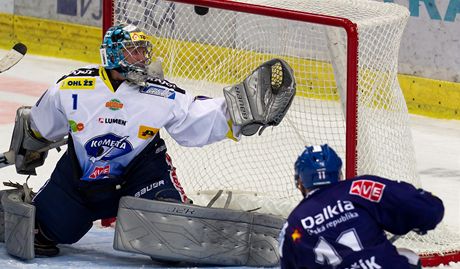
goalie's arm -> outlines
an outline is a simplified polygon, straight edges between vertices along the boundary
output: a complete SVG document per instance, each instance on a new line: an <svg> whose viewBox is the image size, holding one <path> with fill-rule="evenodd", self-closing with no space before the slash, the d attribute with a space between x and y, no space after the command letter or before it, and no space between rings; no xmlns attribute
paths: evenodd
<svg viewBox="0 0 460 269"><path fill-rule="evenodd" d="M224 98L195 98L189 95L177 93L174 106L171 113L171 120L165 125L165 129L176 142L183 146L192 147L199 147L223 140L227 137L238 139L232 136L232 126L228 123L229 117L227 113L227 107Z"/></svg>

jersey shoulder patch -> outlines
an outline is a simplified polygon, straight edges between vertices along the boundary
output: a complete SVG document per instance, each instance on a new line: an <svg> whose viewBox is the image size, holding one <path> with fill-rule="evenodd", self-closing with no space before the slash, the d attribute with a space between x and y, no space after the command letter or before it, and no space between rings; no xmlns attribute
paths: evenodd
<svg viewBox="0 0 460 269"><path fill-rule="evenodd" d="M176 93L185 94L185 91L180 88L176 85L165 80L163 80L155 78L150 78L147 82L145 86L140 88L139 91L140 93L145 94L157 96L169 99L175 99L176 95Z"/></svg>
<svg viewBox="0 0 460 269"><path fill-rule="evenodd" d="M148 78L147 83L147 85L151 85L149 84L156 85L154 84L158 85L170 88L170 89L182 94L185 94L186 92L186 91L175 84L166 80L158 78Z"/></svg>
<svg viewBox="0 0 460 269"><path fill-rule="evenodd" d="M67 75L58 80L57 84L59 84L59 90L91 90L95 89L96 77L99 76L99 69L95 67L83 67L85 68L80 68L73 71Z"/></svg>
<svg viewBox="0 0 460 269"><path fill-rule="evenodd" d="M354 180L351 184L349 191L349 194L359 196L369 201L379 203L383 195L386 185L383 183L369 179L357 179L359 180Z"/></svg>
<svg viewBox="0 0 460 269"><path fill-rule="evenodd" d="M58 80L57 83L58 83L64 79L68 78L69 77L94 77L99 76L99 68L96 66L92 67L92 66L88 67L84 67L71 71L69 74L65 75Z"/></svg>

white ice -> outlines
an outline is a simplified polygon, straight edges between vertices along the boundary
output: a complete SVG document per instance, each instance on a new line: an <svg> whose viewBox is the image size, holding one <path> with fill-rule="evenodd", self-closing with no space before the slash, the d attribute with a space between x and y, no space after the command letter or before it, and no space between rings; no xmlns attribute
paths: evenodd
<svg viewBox="0 0 460 269"><path fill-rule="evenodd" d="M455 230L460 231L460 121L452 120L441 120L417 116L411 116L411 124L417 162L417 168L421 178L423 187L439 196L444 201L446 208L444 223L449 227ZM113 228L102 228L97 223L86 236L76 244L61 246L61 255L54 258L39 258L26 262L15 259L8 255L3 247L4 243L0 243L0 268L98 268L168 268L164 265L155 263L145 256L126 253L117 251L112 248L113 234ZM24 81L24 85L41 85L44 90L63 75L76 68L87 64L81 62L28 55L14 67L0 76L0 102L11 102L24 105L33 105L40 95L37 91L28 94L27 89L20 93L12 92L2 82L17 79ZM45 165L38 169L38 176L30 179L29 184L35 191L42 185L53 168L54 163L62 153L51 151ZM14 113L9 112L10 118L0 126L0 150L7 151L9 146L14 119ZM25 176L18 176L12 166L1 169L1 181L25 182ZM437 268L460 268L460 263L452 264L448 266L440 266ZM0 107L0 115L7 114L4 107ZM0 50L0 58L7 52ZM181 268L179 265L173 268Z"/></svg>

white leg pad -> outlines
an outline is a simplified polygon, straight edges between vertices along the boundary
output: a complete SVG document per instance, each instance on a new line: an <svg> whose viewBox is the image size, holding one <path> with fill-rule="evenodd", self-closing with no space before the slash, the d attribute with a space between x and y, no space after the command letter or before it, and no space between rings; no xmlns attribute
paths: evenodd
<svg viewBox="0 0 460 269"><path fill-rule="evenodd" d="M0 242L4 243L5 241L4 234L5 230L4 215L4 210L2 204L0 203ZM0 190L0 201L3 196L3 195L7 194L7 192L6 190L2 190L1 192Z"/></svg>
<svg viewBox="0 0 460 269"><path fill-rule="evenodd" d="M18 258L25 260L29 260L35 258L34 245L35 208L33 205L24 202L22 198L24 192L20 191L5 192L1 197L1 201L4 212L4 239L7 253Z"/></svg>
<svg viewBox="0 0 460 269"><path fill-rule="evenodd" d="M164 202L132 197L123 197L120 201L115 233L114 248L118 250L148 255L154 259L218 265L275 266L279 264L278 243L277 238L285 219L275 216L228 209L210 208L193 205Z"/></svg>

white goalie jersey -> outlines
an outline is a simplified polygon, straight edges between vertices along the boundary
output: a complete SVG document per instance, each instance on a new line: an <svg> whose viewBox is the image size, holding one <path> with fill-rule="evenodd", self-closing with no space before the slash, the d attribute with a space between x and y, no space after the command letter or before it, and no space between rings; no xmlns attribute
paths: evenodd
<svg viewBox="0 0 460 269"><path fill-rule="evenodd" d="M119 176L134 157L138 155L159 133L160 128L165 128L174 140L184 146L203 146L226 138L231 132L229 126L229 116L224 98L208 99L195 98L187 94L177 86L165 80L157 79L149 79L146 86L139 86L124 81L115 92L104 68L96 66L89 66L74 71L60 79L56 84L49 88L33 107L31 112L32 126L37 131L46 139L51 141L60 140L66 135L70 135L83 173L82 180L92 181L104 178L110 175Z"/></svg>

